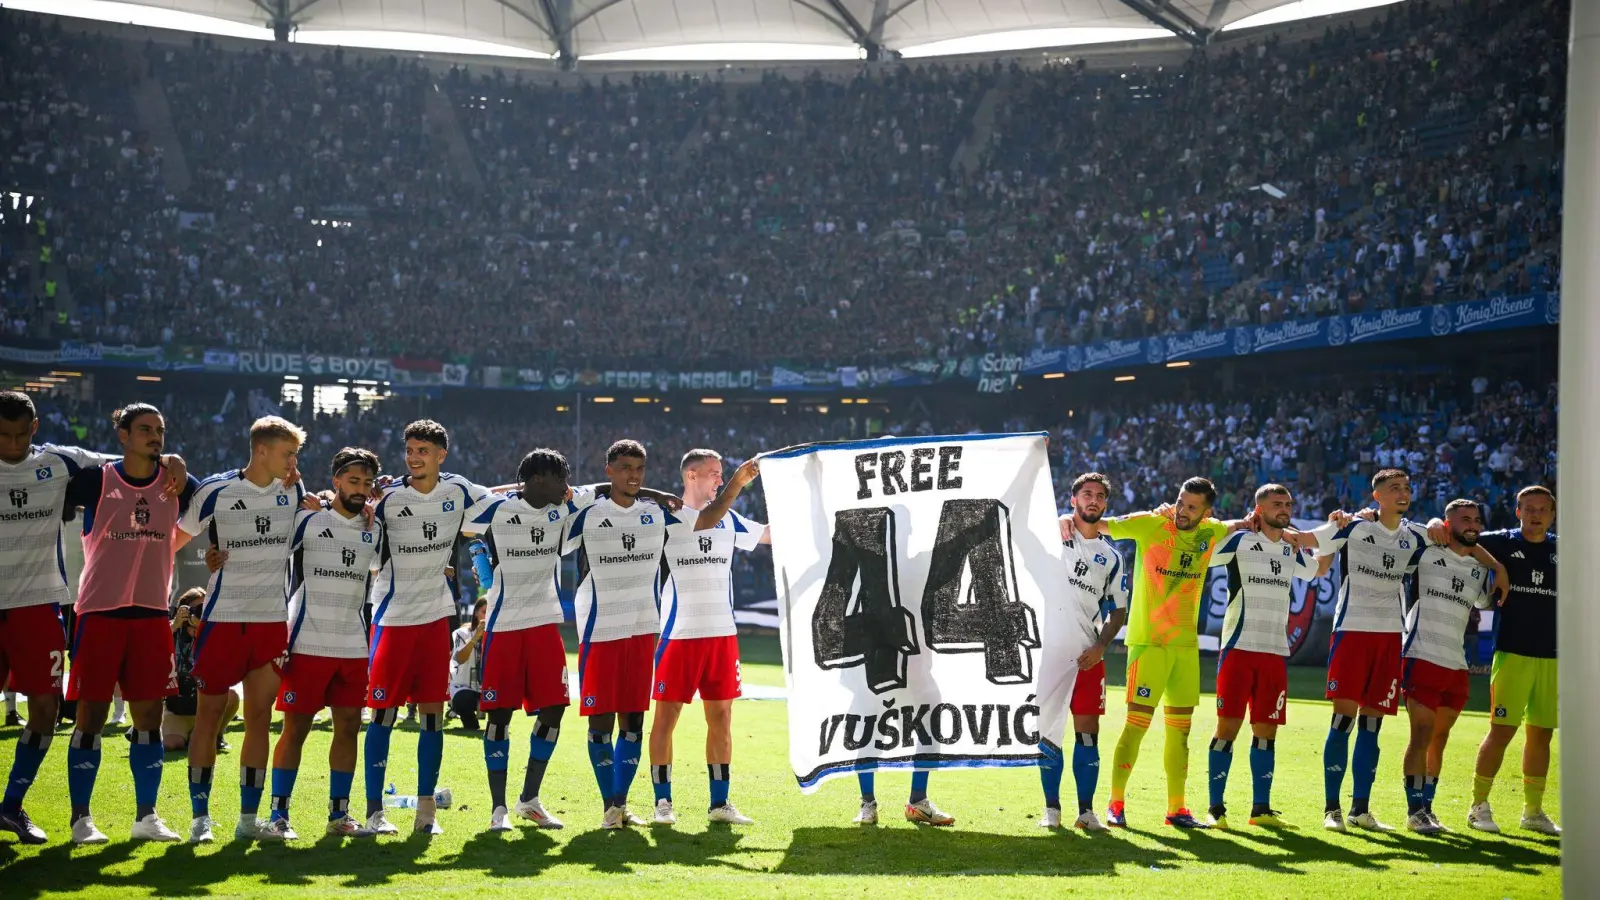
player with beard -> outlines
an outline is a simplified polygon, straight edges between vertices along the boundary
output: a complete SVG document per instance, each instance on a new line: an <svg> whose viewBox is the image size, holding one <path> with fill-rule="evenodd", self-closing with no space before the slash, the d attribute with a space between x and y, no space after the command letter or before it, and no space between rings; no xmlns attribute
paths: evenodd
<svg viewBox="0 0 1600 900"><path fill-rule="evenodd" d="M75 727L66 753L73 843L94 844L108 840L94 824L89 808L101 759L100 735L118 684L132 714L133 726L127 734L136 808L133 838L170 842L180 839L155 813L162 772L163 744L160 732L163 699L176 689L174 643L167 615L179 521L199 485L191 475L176 498L164 491L162 457L166 424L158 409L139 402L119 410L115 421L125 456L121 462L81 470L71 478L65 503L83 509L85 564L80 585L68 697L78 703Z"/></svg>
<svg viewBox="0 0 1600 900"><path fill-rule="evenodd" d="M760 471L754 459L744 462L723 488L722 457L708 448L688 451L681 461L684 507L679 513L668 513L665 552L668 580L663 591L661 636L655 656L655 715L650 734L651 773L656 802L654 823L670 825L677 821L672 799L673 733L684 706L699 693L707 723L706 753L709 781L709 820L726 824L753 823L728 801L733 743L731 720L734 700L741 695L738 637L734 618L731 568L735 550L750 551L771 540L766 526L732 510L733 502Z"/></svg>
<svg viewBox="0 0 1600 900"><path fill-rule="evenodd" d="M345 837L367 837L375 834L349 813L349 800L357 762L357 741L367 689L367 637L361 615L371 574L376 568L382 530L377 522L368 523L364 513L380 468L379 459L369 450L346 447L335 454L330 465L334 498L317 511L301 510L295 515L291 551L288 648L276 708L284 714L282 731L272 753L270 829L285 839L296 838L289 824L290 799L299 770L303 745L318 711L331 706L333 733L328 755L330 770L327 834Z"/></svg>
<svg viewBox="0 0 1600 900"><path fill-rule="evenodd" d="M1207 825L1227 829L1225 793L1235 742L1249 708L1252 736L1249 754L1254 797L1248 823L1258 826L1287 827L1279 814L1271 808L1271 789L1275 772L1275 741L1278 728L1285 722L1287 694L1288 620L1293 600L1293 579L1310 580L1323 575L1331 566L1331 557L1323 557L1320 566L1314 553L1301 548L1312 542L1291 527L1295 501L1287 486L1266 483L1256 491L1254 516L1259 532L1238 532L1229 537L1211 559L1211 567L1225 567L1228 579L1228 598L1222 628L1216 687L1218 724L1209 752L1210 807Z"/></svg>
<svg viewBox="0 0 1600 900"><path fill-rule="evenodd" d="M1106 687L1104 655L1127 618L1129 577L1123 571L1122 558L1110 541L1099 535L1099 526L1109 498L1110 480L1100 473L1085 473L1073 481L1072 494L1071 534L1063 540L1065 590L1060 598L1062 605L1052 605L1045 614L1045 640L1038 683L1042 758L1040 772L1045 801L1040 827L1053 828L1061 826L1060 786L1066 763L1061 745L1067 723L1064 713L1070 711L1074 733L1072 765L1078 805L1075 827L1094 832L1106 830L1094 812L1094 797L1100 765L1099 746L1100 721L1105 712ZM1053 643L1071 636L1070 628L1085 631L1090 644L1076 659L1076 679L1069 684Z"/></svg>
<svg viewBox="0 0 1600 900"><path fill-rule="evenodd" d="M1315 540L1319 557L1338 553L1341 578L1335 611L1326 692L1333 705L1332 719L1324 747L1325 829L1344 832L1347 820L1340 807L1345 769L1352 769L1352 800L1347 824L1371 831L1393 831L1370 812L1370 797L1379 759L1379 734L1384 717L1395 714L1402 676L1403 584L1429 540L1421 528L1405 518L1413 498L1408 474L1398 469L1382 469L1372 477L1372 496L1377 508L1355 516L1335 510L1329 522L1308 534ZM1496 571L1503 591L1505 573L1481 547L1473 548L1481 563ZM1353 750L1349 747L1351 730L1357 731Z"/></svg>
<svg viewBox="0 0 1600 900"><path fill-rule="evenodd" d="M1469 678L1463 642L1473 607L1486 610L1491 604L1486 580L1491 571L1470 556L1484 525L1480 510L1474 501L1457 499L1445 506L1445 518L1449 528L1448 543L1428 547L1420 556L1404 614L1403 686L1411 732L1403 763L1408 811L1407 828L1416 833L1433 834L1447 831L1433 813L1432 804L1442 766L1443 754L1453 726L1468 700Z"/></svg>
<svg viewBox="0 0 1600 900"><path fill-rule="evenodd" d="M0 828L14 832L24 844L44 843L48 837L31 820L21 805L51 744L53 727L60 713L67 644L61 606L70 611L70 597L78 582L68 582L63 571L63 553L78 536L65 535L62 521L71 477L117 459L80 448L32 444L40 423L33 402L24 392L0 391L0 493L7 503L0 507L0 636L0 682L27 696L29 725L20 732L0 811ZM169 491L181 491L188 479L180 458L163 457Z"/></svg>
<svg viewBox="0 0 1600 900"><path fill-rule="evenodd" d="M1126 725L1115 749L1108 825L1125 828L1125 791L1143 739L1150 726L1156 704L1166 699L1164 760L1168 789L1166 824L1181 828L1205 828L1187 809L1185 799L1188 764L1188 741L1193 710L1199 698L1198 614L1209 560L1227 535L1247 525L1245 521L1222 522L1210 517L1217 489L1205 478L1191 478L1183 483L1175 503L1152 512L1104 520L1096 527L1114 540L1133 540L1137 546L1128 637L1129 658ZM1061 518L1063 540L1069 538L1077 528L1069 517Z"/></svg>

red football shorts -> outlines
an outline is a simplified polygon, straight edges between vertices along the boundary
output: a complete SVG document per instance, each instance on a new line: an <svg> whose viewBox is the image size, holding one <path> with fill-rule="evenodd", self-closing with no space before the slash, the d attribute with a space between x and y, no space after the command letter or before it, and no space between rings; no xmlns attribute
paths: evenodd
<svg viewBox="0 0 1600 900"><path fill-rule="evenodd" d="M48 696L62 694L66 655L66 636L58 605L52 603L42 603L0 611L0 686L30 696Z"/></svg>
<svg viewBox="0 0 1600 900"><path fill-rule="evenodd" d="M106 703L113 701L114 690L119 684L124 701L135 702L160 700L177 692L176 665L173 637L168 619L163 615L133 618L114 617L106 613L88 613L77 616L67 694L67 699Z"/></svg>
<svg viewBox="0 0 1600 900"><path fill-rule="evenodd" d="M685 703L692 701L697 691L703 701L725 701L741 697L741 673L737 635L706 638L671 639L663 640L656 654L653 698L658 701Z"/></svg>
<svg viewBox="0 0 1600 900"><path fill-rule="evenodd" d="M1386 632L1336 632L1333 637L1328 669L1328 678L1325 696L1329 699L1342 699L1357 702L1361 708L1375 708L1385 715L1392 715L1396 712L1401 666L1400 662L1401 644L1399 633Z"/></svg>
<svg viewBox="0 0 1600 900"><path fill-rule="evenodd" d="M313 714L326 707L339 708L360 708L365 704L367 691L367 660L360 658L338 658L300 654L290 656L282 671L282 680L276 706L279 711L298 714Z"/></svg>
<svg viewBox="0 0 1600 900"><path fill-rule="evenodd" d="M279 663L287 649L288 631L286 622L257 623L205 622L196 637L192 675L200 692L206 694L221 694L243 681L246 675L262 667Z"/></svg>
<svg viewBox="0 0 1600 900"><path fill-rule="evenodd" d="M367 706L376 709L394 708L409 703L443 703L448 700L449 665L451 653L450 628L448 618L429 623L409 626L373 626L371 635Z"/></svg>
<svg viewBox="0 0 1600 900"><path fill-rule="evenodd" d="M1073 716L1103 716L1106 711L1106 679L1104 662L1102 661L1090 668L1079 670L1076 676L1069 702L1069 710Z"/></svg>
<svg viewBox="0 0 1600 900"><path fill-rule="evenodd" d="M1235 649L1224 652L1219 665L1216 685L1218 718L1243 719L1248 706L1251 724L1283 725L1286 721L1287 683L1286 658L1275 654Z"/></svg>
<svg viewBox="0 0 1600 900"><path fill-rule="evenodd" d="M557 625L551 624L512 631L486 634L484 638L480 706L483 710L521 708L530 714L547 707L569 705L568 674L564 644Z"/></svg>
<svg viewBox="0 0 1600 900"><path fill-rule="evenodd" d="M1450 669L1422 659L1406 659L1404 663L1403 690L1404 696L1432 710L1448 708L1460 713L1467 705L1470 686L1468 670Z"/></svg>
<svg viewBox="0 0 1600 900"><path fill-rule="evenodd" d="M652 664L658 636L649 634L617 640L585 644L580 647L579 667L580 679L580 715L587 716L610 713L643 712L649 709L652 681Z"/></svg>

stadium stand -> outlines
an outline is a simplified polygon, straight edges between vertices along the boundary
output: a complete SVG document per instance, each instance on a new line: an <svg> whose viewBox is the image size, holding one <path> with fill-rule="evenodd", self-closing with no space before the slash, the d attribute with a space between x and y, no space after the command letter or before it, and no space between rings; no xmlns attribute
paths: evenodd
<svg viewBox="0 0 1600 900"><path fill-rule="evenodd" d="M1400 4L1362 30L1346 25L1290 49L1271 39L1160 71L1057 65L896 65L861 74L768 75L753 83L695 75L634 75L567 88L500 71L430 69L391 57L319 50L139 44L62 29L60 21L6 12L0 130L16 148L0 169L9 190L38 190L46 232L6 235L6 330L35 337L450 357L480 364L529 365L557 349L600 365L659 359L724 366L760 359L841 365L1132 337L1538 291L1557 283L1566 9L1562 3ZM179 147L160 147L129 95L149 83L164 89ZM974 166L957 165L987 94L997 110ZM182 191L163 176L163 158L181 152L193 177Z"/></svg>

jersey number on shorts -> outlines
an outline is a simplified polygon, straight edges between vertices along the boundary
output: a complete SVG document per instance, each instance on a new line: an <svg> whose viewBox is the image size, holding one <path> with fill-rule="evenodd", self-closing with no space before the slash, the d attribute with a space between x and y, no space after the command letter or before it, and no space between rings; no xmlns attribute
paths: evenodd
<svg viewBox="0 0 1600 900"><path fill-rule="evenodd" d="M51 677L58 681L63 677L64 669L64 653L61 651L51 651L49 655L51 660Z"/></svg>
<svg viewBox="0 0 1600 900"><path fill-rule="evenodd" d="M944 653L983 652L987 679L998 684L1027 682L1034 676L1031 651L1041 645L1034 611L1016 600L1012 544L1009 540L1008 509L996 500L950 500L943 505L922 602L925 640L934 651ZM920 652L914 616L900 602L894 516L890 508L878 507L836 512L831 559L812 622L815 664L824 669L864 666L868 685L875 694L906 686L907 658Z"/></svg>

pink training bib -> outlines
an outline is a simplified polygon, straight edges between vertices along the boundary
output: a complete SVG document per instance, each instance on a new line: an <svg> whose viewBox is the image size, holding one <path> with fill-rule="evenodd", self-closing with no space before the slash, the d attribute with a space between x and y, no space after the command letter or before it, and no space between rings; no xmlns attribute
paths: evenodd
<svg viewBox="0 0 1600 900"><path fill-rule="evenodd" d="M102 612L136 606L166 611L171 587L175 538L179 513L178 498L162 498L164 468L148 486L136 487L125 481L114 464L104 465L101 492L91 531L84 536L85 563L75 608L78 614Z"/></svg>

